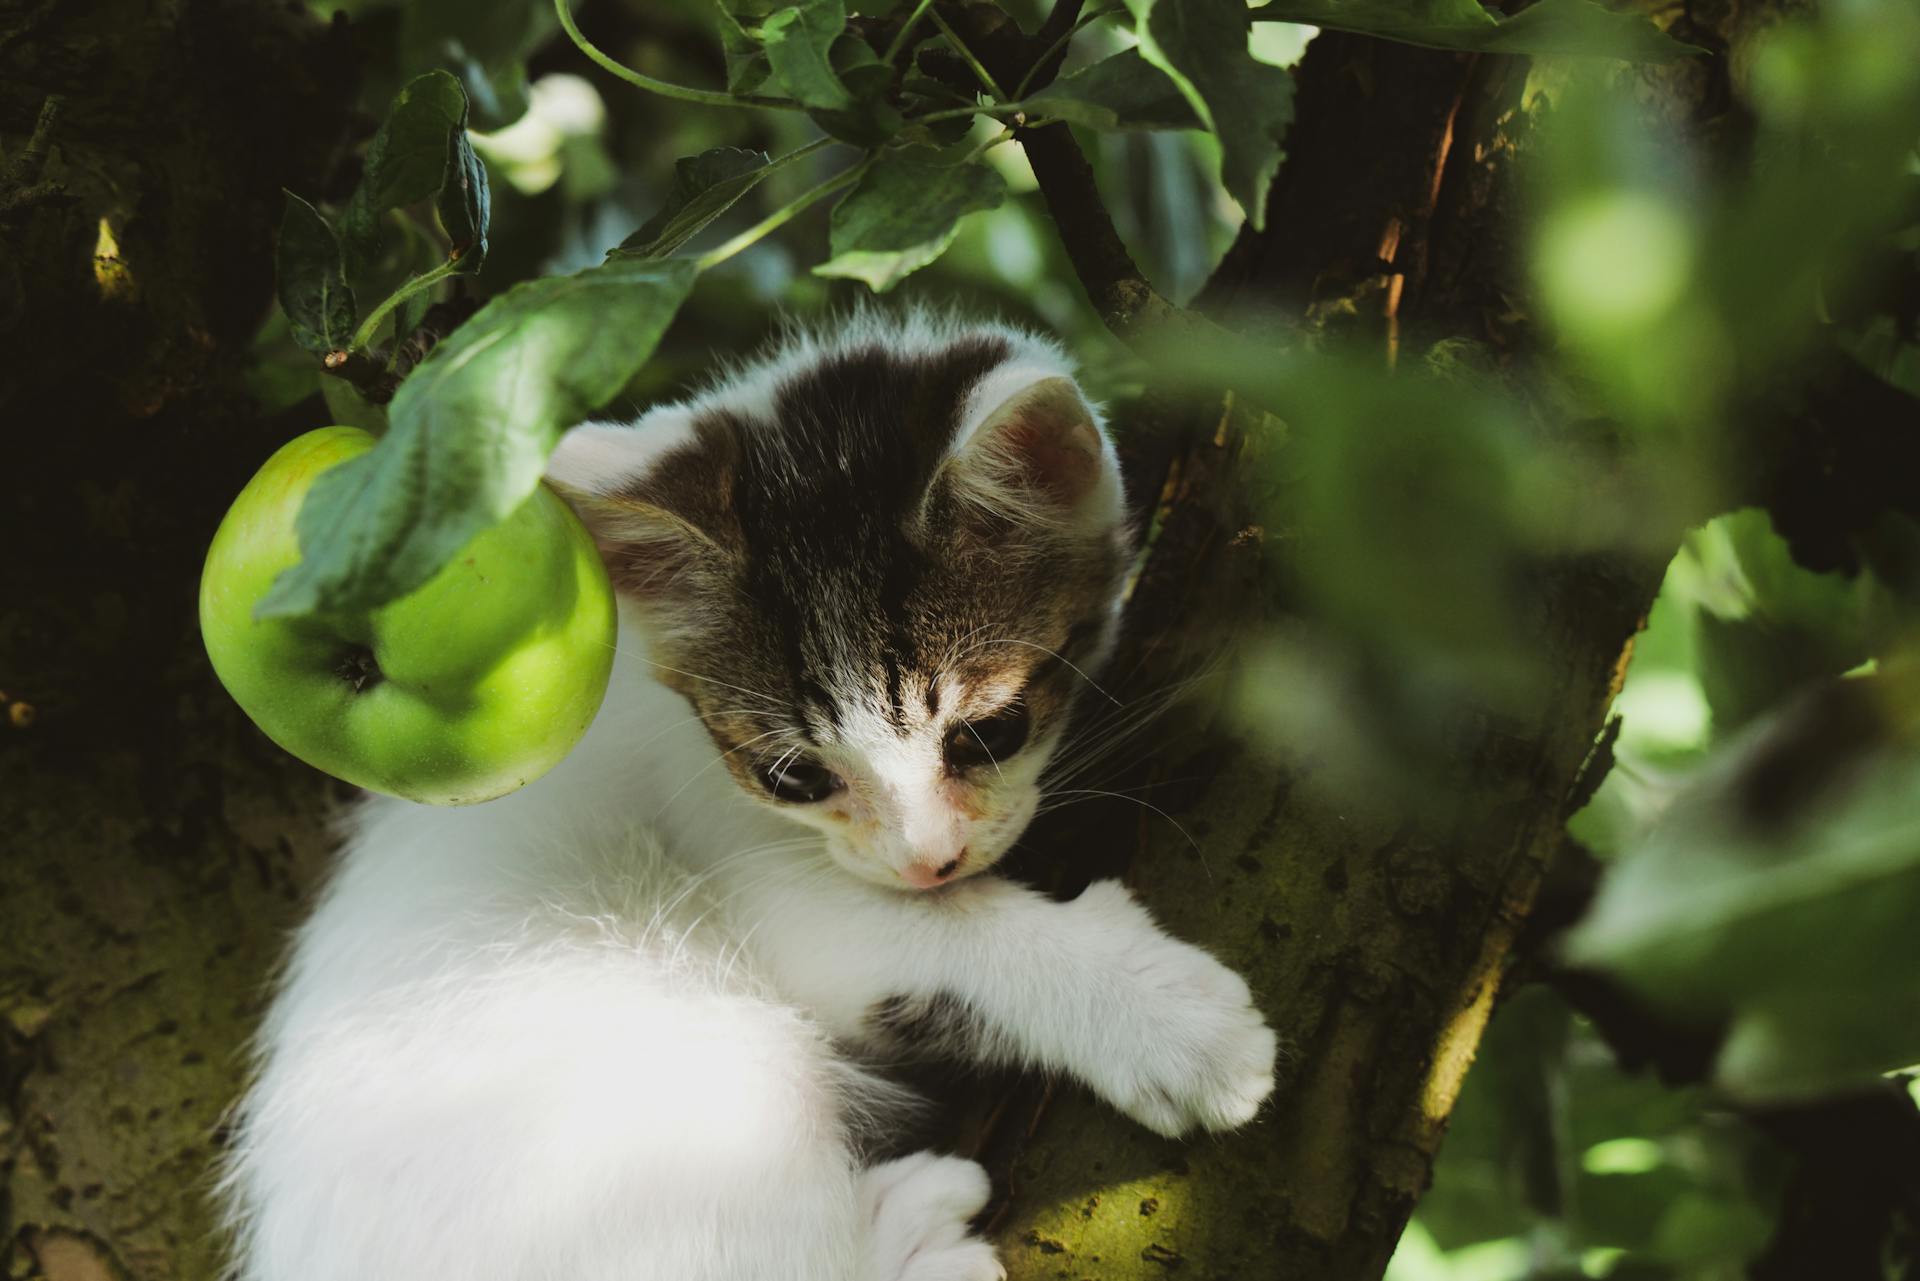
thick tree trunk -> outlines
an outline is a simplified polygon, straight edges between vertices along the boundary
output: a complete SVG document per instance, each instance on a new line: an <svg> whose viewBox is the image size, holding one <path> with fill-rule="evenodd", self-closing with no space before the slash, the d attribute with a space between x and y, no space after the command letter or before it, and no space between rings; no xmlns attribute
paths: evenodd
<svg viewBox="0 0 1920 1281"><path fill-rule="evenodd" d="M1165 753L1154 771L1202 782L1154 795L1195 837L1132 813L1139 840L1090 824L1079 838L1138 847L1128 878L1172 929L1205 943L1249 977L1287 1047L1276 1101L1250 1131L1191 1144L1167 1143L1121 1122L1076 1091L1002 1090L957 1137L983 1154L1010 1189L994 1226L1014 1281L1048 1278L1277 1277L1372 1281L1381 1275L1420 1194L1542 874L1579 799L1625 661L1679 530L1642 554L1541 559L1529 568L1529 611L1515 622L1553 676L1522 715L1485 710L1460 716L1439 768L1451 804L1404 810L1326 785L1308 743L1278 762L1218 729L1198 748ZM1454 55L1323 34L1297 71L1298 114L1263 232L1243 234L1199 303L1217 319L1242 326L1335 333L1376 343L1385 362L1442 338L1467 337L1521 364L1535 341L1524 309L1513 164L1530 128L1524 60ZM1218 405L1192 413L1188 448L1175 456L1167 500L1184 518L1184 535L1159 547L1133 616L1136 647L1165 627L1207 627L1209 593L1244 602L1260 575L1289 579L1342 552L1313 527L1270 528L1254 540L1222 513L1232 512L1232 457L1243 445L1276 471L1263 431ZM1107 227L1093 226L1071 143L1059 129L1028 142L1037 173L1091 296L1123 338L1160 319ZM1689 66L1661 73L1620 69L1620 83L1679 126L1724 106L1724 71ZM1135 693L1178 671L1161 662L1135 677ZM1314 424L1288 422L1295 442Z"/></svg>
<svg viewBox="0 0 1920 1281"><path fill-rule="evenodd" d="M0 743L0 1272L68 1281L124 1276L148 1280L212 1276L216 1246L202 1196L217 1123L235 1090L261 987L323 850L323 780L271 749L215 685L199 646L194 604L198 563L226 502L288 426L259 420L237 382L241 352L272 301L271 244L283 187L324 171L341 141L354 89L353 61L339 39L295 7L224 0L70 3L0 5L0 420L5 432L0 534L0 684L9 712Z"/></svg>

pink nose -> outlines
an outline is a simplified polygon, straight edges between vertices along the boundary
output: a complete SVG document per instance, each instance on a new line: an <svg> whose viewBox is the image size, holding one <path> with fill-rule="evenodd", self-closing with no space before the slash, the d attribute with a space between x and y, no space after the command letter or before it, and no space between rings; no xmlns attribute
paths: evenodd
<svg viewBox="0 0 1920 1281"><path fill-rule="evenodd" d="M902 870L901 877L911 887L922 890L931 889L947 882L959 868L965 856L964 849L959 855L939 866L926 862L915 862Z"/></svg>

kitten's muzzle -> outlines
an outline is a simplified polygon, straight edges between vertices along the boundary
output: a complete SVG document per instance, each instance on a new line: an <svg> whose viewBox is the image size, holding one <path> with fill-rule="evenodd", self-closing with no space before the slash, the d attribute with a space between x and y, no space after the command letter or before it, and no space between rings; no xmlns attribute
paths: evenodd
<svg viewBox="0 0 1920 1281"><path fill-rule="evenodd" d="M967 851L963 848L956 856L937 866L929 862L914 862L903 869L900 874L902 880L909 886L917 890L927 890L936 888L949 882L956 876L966 859Z"/></svg>

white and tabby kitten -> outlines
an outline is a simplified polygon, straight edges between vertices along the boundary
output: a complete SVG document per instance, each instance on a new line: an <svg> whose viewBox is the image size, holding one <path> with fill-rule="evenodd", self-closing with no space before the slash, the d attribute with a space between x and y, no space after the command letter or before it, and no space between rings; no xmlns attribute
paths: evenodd
<svg viewBox="0 0 1920 1281"><path fill-rule="evenodd" d="M257 1078L240 1110L223 1185L245 1281L974 1281L1002 1275L989 1246L967 1230L989 1191L977 1164L928 1153L866 1166L857 1141L901 1103L901 1093L858 1065L861 1050L888 1052L915 1021L938 1023L942 1050L1075 1075L1137 1121L1166 1134L1245 1123L1272 1089L1275 1043L1241 979L1202 951L1168 937L1115 881L1061 904L991 874L1028 821L1078 688L1110 646L1127 548L1116 458L1065 357L1047 341L1003 328L871 313L828 333L798 334L697 397L623 426L587 424L564 437L549 473L595 530L622 598L621 650L604 710L567 762L517 794L462 810L370 797L355 813L339 869L298 941L262 1035Z"/></svg>

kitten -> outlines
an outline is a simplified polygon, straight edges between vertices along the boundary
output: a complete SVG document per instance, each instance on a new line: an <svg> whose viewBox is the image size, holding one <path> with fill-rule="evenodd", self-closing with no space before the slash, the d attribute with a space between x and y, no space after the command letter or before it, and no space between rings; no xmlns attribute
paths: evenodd
<svg viewBox="0 0 1920 1281"><path fill-rule="evenodd" d="M874 313L825 334L798 334L687 402L655 409L630 427L588 423L563 438L548 473L594 529L621 597L621 650L604 710L568 761L519 793L470 809L437 809L375 796L355 811L340 866L296 945L268 1021L222 1185L246 1281L523 1281L971 1281L1002 1276L989 1245L967 1232L989 1189L978 1165L930 1152L864 1167L855 1140L900 1105L902 1093L858 1064L860 1050L887 1051L917 1015L936 1015L950 1052L1074 1074L1132 1118L1165 1135L1245 1123L1272 1089L1275 1043L1238 975L1162 931L1115 881L1061 904L990 874L1032 815L1076 694L1111 644L1128 544L1115 453L1060 351L1013 329Z"/></svg>

